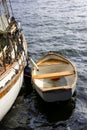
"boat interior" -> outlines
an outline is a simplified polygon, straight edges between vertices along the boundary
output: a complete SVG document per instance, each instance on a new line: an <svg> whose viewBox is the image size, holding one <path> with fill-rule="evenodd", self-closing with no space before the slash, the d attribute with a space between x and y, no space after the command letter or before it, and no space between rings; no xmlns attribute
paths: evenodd
<svg viewBox="0 0 87 130"><path fill-rule="evenodd" d="M52 59L52 60L45 61L39 64L39 63L37 64L39 68L39 71L35 70L34 71L32 76L35 81L35 84L41 88L43 92L44 91L51 89L63 89L63 88L67 89L72 87L74 79L75 79L76 74L74 68L71 63L65 61Z"/></svg>

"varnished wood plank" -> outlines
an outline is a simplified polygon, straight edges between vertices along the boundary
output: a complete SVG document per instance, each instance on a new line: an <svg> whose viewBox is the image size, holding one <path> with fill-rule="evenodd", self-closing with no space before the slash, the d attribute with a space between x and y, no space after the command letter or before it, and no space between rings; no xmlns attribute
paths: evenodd
<svg viewBox="0 0 87 130"><path fill-rule="evenodd" d="M71 87L67 85L65 86L60 86L47 88L46 87L42 88L38 88L43 92L56 90L63 89L67 90L72 88Z"/></svg>
<svg viewBox="0 0 87 130"><path fill-rule="evenodd" d="M7 70L9 69L11 65L10 64L6 64L6 69L5 71L5 67L0 67L0 76Z"/></svg>
<svg viewBox="0 0 87 130"><path fill-rule="evenodd" d="M49 65L62 64L67 64L67 63L60 60L49 60L47 61L40 63L42 64L37 63L38 67L40 65L41 66L45 65Z"/></svg>
<svg viewBox="0 0 87 130"><path fill-rule="evenodd" d="M57 78L67 76L74 74L74 72L66 71L64 71L62 72L51 73L43 74L33 75L32 78L36 79L40 79L53 78Z"/></svg>

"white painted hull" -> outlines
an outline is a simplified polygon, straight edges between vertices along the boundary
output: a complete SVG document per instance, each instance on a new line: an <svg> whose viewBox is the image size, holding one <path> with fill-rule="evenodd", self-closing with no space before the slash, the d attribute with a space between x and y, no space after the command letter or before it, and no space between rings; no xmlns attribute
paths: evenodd
<svg viewBox="0 0 87 130"><path fill-rule="evenodd" d="M23 51L21 55L18 60L17 60L12 64L5 69L7 70L3 72L0 76L0 122L7 113L12 106L16 99L22 86L24 75L24 69L26 65L27 49L26 43L24 35L23 34L23 39L24 43L23 44L25 51L25 52Z"/></svg>
<svg viewBox="0 0 87 130"><path fill-rule="evenodd" d="M66 89L62 90L64 89L60 90L56 90L52 91L43 92L39 89L38 88L35 84L34 87L37 92L43 100L47 102L51 102L64 101L69 100L73 95L75 91L75 87L76 87L75 85L73 89Z"/></svg>
<svg viewBox="0 0 87 130"><path fill-rule="evenodd" d="M24 34L22 32L20 27L20 23L19 25L16 20L12 14L12 8L9 0L9 4L6 0L1 0L0 3L0 10L1 8L0 17L0 122L7 113L13 104L16 98L17 97L22 86L24 73L24 69L26 65L27 49L27 45ZM10 13L11 11L11 15L10 17ZM9 10L10 8L10 12Z"/></svg>
<svg viewBox="0 0 87 130"><path fill-rule="evenodd" d="M11 90L4 96L0 99L0 122L3 118L7 113L12 106L15 101L15 100L18 95L22 85L23 81L23 72L22 72L19 78L12 88L13 89L9 89Z"/></svg>
<svg viewBox="0 0 87 130"><path fill-rule="evenodd" d="M70 99L74 93L75 92L77 77L77 72L75 66L68 60L64 57L60 55L52 53L50 53L48 54L42 58L37 62L37 65L39 69L39 71L38 71L34 68L32 72L32 80L34 84L34 87L43 100L47 102L48 102L65 101Z"/></svg>

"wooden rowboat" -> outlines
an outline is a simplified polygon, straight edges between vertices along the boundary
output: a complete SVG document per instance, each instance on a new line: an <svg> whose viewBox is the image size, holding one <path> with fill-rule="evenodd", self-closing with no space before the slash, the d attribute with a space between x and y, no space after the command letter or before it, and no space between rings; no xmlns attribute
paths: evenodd
<svg viewBox="0 0 87 130"><path fill-rule="evenodd" d="M32 71L32 80L34 84L34 87L43 100L47 102L64 101L65 101L71 98L75 91L75 89L77 78L77 72L75 66L70 62L72 61L70 61L64 57L58 54L52 53L48 53L48 54L44 56L38 61L36 65L37 65L39 69L38 71L35 67Z"/></svg>

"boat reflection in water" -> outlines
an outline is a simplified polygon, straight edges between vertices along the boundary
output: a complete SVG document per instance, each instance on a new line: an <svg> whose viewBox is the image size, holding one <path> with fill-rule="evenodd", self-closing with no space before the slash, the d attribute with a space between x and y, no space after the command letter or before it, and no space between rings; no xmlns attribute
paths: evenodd
<svg viewBox="0 0 87 130"><path fill-rule="evenodd" d="M74 110L76 101L76 91L73 96L70 100L66 101L58 102L49 103L42 100L40 96L37 94L36 103L35 102L36 106L36 107L41 114L44 115L45 115L46 119L47 117L48 122L52 123L56 123L60 121L64 121L68 120L71 116Z"/></svg>

